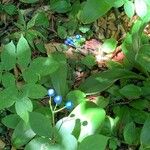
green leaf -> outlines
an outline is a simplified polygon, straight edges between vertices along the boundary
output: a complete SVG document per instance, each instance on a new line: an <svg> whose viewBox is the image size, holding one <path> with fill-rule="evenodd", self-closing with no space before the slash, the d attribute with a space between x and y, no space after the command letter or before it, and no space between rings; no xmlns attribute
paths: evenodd
<svg viewBox="0 0 150 150"><path fill-rule="evenodd" d="M29 115L29 120L32 130L38 135L47 137L51 137L52 133L52 126L49 118L46 117L42 114L35 112L31 112Z"/></svg>
<svg viewBox="0 0 150 150"><path fill-rule="evenodd" d="M32 3L35 3L39 1L40 0L19 0L24 3L30 3L28 4Z"/></svg>
<svg viewBox="0 0 150 150"><path fill-rule="evenodd" d="M113 38L109 39L105 40L105 41L102 46L101 50L106 53L111 53L115 50L117 45L117 41Z"/></svg>
<svg viewBox="0 0 150 150"><path fill-rule="evenodd" d="M79 14L79 18L82 23L87 24L91 23L95 21L106 13L111 9L113 3L108 3L107 0L99 1L101 0L87 0L84 5L83 8Z"/></svg>
<svg viewBox="0 0 150 150"><path fill-rule="evenodd" d="M130 145L135 143L135 142L137 138L137 133L135 125L133 122L128 123L126 126L125 126L123 134L124 136L125 142Z"/></svg>
<svg viewBox="0 0 150 150"><path fill-rule="evenodd" d="M28 83L36 83L39 79L38 73L37 75L34 71L35 70L30 69L32 68L27 68L27 69L23 71L22 76L23 74L23 79Z"/></svg>
<svg viewBox="0 0 150 150"><path fill-rule="evenodd" d="M20 121L20 122L16 127L13 133L12 138L12 144L16 149L17 147L17 149L26 144L35 136L35 134L32 129L31 129L29 124L27 124L23 121Z"/></svg>
<svg viewBox="0 0 150 150"><path fill-rule="evenodd" d="M22 90L26 96L30 97L28 98L38 99L42 98L47 94L47 90L42 86L38 84L30 83L29 84L25 84L22 89Z"/></svg>
<svg viewBox="0 0 150 150"><path fill-rule="evenodd" d="M59 120L56 125L57 129L59 129L59 133L63 136L62 137L65 135L68 135L72 133L75 127L76 121L76 119L80 119L81 124L81 130L80 135L78 139L79 143L80 142L86 137L95 133L96 131L100 126L104 120L105 118L105 111L97 106L97 105L92 102L88 101L87 101L79 104L71 113L68 117L65 117Z"/></svg>
<svg viewBox="0 0 150 150"><path fill-rule="evenodd" d="M146 70L150 72L150 58L149 60L150 56L150 44L146 44L142 46L141 46L136 57L136 61L143 66Z"/></svg>
<svg viewBox="0 0 150 150"><path fill-rule="evenodd" d="M35 138L28 143L25 148L25 150L43 150L43 148L44 146L44 150L61 150L62 149L62 145L61 147L60 145L55 143L56 144L50 143L50 139L48 138L40 137L36 137L38 138Z"/></svg>
<svg viewBox="0 0 150 150"><path fill-rule="evenodd" d="M20 121L20 117L18 115L14 114L9 114L11 115L8 115L2 119L2 123L7 127L10 128L15 129L15 128L19 122Z"/></svg>
<svg viewBox="0 0 150 150"><path fill-rule="evenodd" d="M122 5L126 2L123 0L115 0L113 6L114 7L118 8L119 7L124 6Z"/></svg>
<svg viewBox="0 0 150 150"><path fill-rule="evenodd" d="M144 0L135 0L134 4L135 2L135 10L138 16L142 18L145 17L146 13L147 15L148 9L146 3Z"/></svg>
<svg viewBox="0 0 150 150"><path fill-rule="evenodd" d="M126 15L130 18L132 18L135 12L135 8L133 2L132 1L128 1L124 4L124 8Z"/></svg>
<svg viewBox="0 0 150 150"><path fill-rule="evenodd" d="M59 67L56 71L51 74L50 75L53 86L57 93L58 94L63 95L61 96L65 96L68 91L67 75L68 71L67 61L65 55L61 53L54 53L51 55L55 60L56 61L57 61L59 65Z"/></svg>
<svg viewBox="0 0 150 150"><path fill-rule="evenodd" d="M140 79L141 77L138 75L132 72L125 69L119 69L115 68L117 69L112 69L102 72L97 73L89 77L85 80L85 82L80 85L80 89L84 92L89 94L92 93L101 92L105 90L109 87L115 82L120 79L129 78L133 78L137 79L136 78Z"/></svg>
<svg viewBox="0 0 150 150"><path fill-rule="evenodd" d="M15 14L17 9L15 5L11 4L5 4L3 7L3 8L7 14L12 15L14 15Z"/></svg>
<svg viewBox="0 0 150 150"><path fill-rule="evenodd" d="M5 88L12 86L15 86L15 78L13 74L8 72L7 72L3 74L2 79L2 83Z"/></svg>
<svg viewBox="0 0 150 150"><path fill-rule="evenodd" d="M107 145L107 143L108 139L110 138L103 135L98 134L94 134L94 135L89 136L84 139L79 145L79 146L78 150L91 150L89 149L96 150L105 150Z"/></svg>
<svg viewBox="0 0 150 150"><path fill-rule="evenodd" d="M149 113L141 110L133 109L134 108L130 109L130 115L131 115L133 119L131 119L135 121L133 122L140 124L144 124L145 120L148 118L149 114Z"/></svg>
<svg viewBox="0 0 150 150"><path fill-rule="evenodd" d="M18 91L16 87L14 86L9 87L7 88L2 91L0 91L0 110L3 109L7 108L13 105L17 99L18 93Z"/></svg>
<svg viewBox="0 0 150 150"><path fill-rule="evenodd" d="M74 105L76 106L77 105L81 103L82 102L86 101L86 94L79 90L73 90L75 91L71 91L68 93L66 98L69 100L72 100Z"/></svg>
<svg viewBox="0 0 150 150"><path fill-rule="evenodd" d="M31 59L31 50L27 41L23 36L22 34L21 37L18 42L17 47L17 62L21 67L26 68L29 63L30 63Z"/></svg>
<svg viewBox="0 0 150 150"><path fill-rule="evenodd" d="M58 36L62 39L65 39L67 36L67 32L65 27L63 26L58 26L57 31Z"/></svg>
<svg viewBox="0 0 150 150"><path fill-rule="evenodd" d="M49 23L49 21L45 13L43 12L39 12L33 16L31 20L27 23L27 29L29 29L35 26L39 26L48 27Z"/></svg>
<svg viewBox="0 0 150 150"><path fill-rule="evenodd" d="M150 117L148 117L144 124L144 125L141 131L140 140L142 145L146 148L147 146L147 148L150 147Z"/></svg>
<svg viewBox="0 0 150 150"><path fill-rule="evenodd" d="M30 113L33 109L33 106L31 100L27 97L23 97L21 98L17 101L16 101L15 105L16 113L27 123L29 120L29 111Z"/></svg>
<svg viewBox="0 0 150 150"><path fill-rule="evenodd" d="M84 57L81 61L81 63L85 65L90 69L95 65L96 65L96 61L94 56L92 55L88 55Z"/></svg>
<svg viewBox="0 0 150 150"><path fill-rule="evenodd" d="M51 6L51 9L56 12L59 13L64 13L68 12L71 8L71 5L69 1L63 0L55 0L57 1L53 1L50 6Z"/></svg>
<svg viewBox="0 0 150 150"><path fill-rule="evenodd" d="M136 109L142 110L148 108L150 105L149 101L145 99L138 99L133 101L129 104L129 105Z"/></svg>
<svg viewBox="0 0 150 150"><path fill-rule="evenodd" d="M139 98L142 94L141 88L132 84L129 84L125 86L121 89L119 91L122 95L129 99L135 99Z"/></svg>
<svg viewBox="0 0 150 150"><path fill-rule="evenodd" d="M47 57L39 57L33 60L30 66L29 67L30 71L31 71L36 74L42 76L44 76L49 75L57 70L59 66L59 63L51 56Z"/></svg>
<svg viewBox="0 0 150 150"><path fill-rule="evenodd" d="M16 48L13 42L11 40L11 42L4 46L4 48L1 53L1 57L2 65L5 70L10 70L14 68L16 63Z"/></svg>

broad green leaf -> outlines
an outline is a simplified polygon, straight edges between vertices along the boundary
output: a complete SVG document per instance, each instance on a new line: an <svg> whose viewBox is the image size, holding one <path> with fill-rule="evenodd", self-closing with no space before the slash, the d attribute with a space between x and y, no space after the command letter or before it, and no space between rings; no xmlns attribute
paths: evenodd
<svg viewBox="0 0 150 150"><path fill-rule="evenodd" d="M133 109L134 108L130 109L130 115L131 115L133 119L132 120L136 123L140 124L144 124L145 120L148 118L149 114L149 113L141 110Z"/></svg>
<svg viewBox="0 0 150 150"><path fill-rule="evenodd" d="M20 99L16 101L15 105L16 113L27 123L29 120L29 111L30 113L33 109L33 106L31 100L27 97L24 97L20 98Z"/></svg>
<svg viewBox="0 0 150 150"><path fill-rule="evenodd" d="M37 135L41 136L50 137L52 136L52 131L53 133L52 129L52 125L51 120L43 115L43 114L35 112L31 112L30 114L29 112L29 121L32 129Z"/></svg>
<svg viewBox="0 0 150 150"><path fill-rule="evenodd" d="M79 146L78 150L91 150L89 149L94 150L106 150L107 142L109 138L109 137L99 134L96 134L89 136L84 139L79 145Z"/></svg>
<svg viewBox="0 0 150 150"><path fill-rule="evenodd" d="M142 46L141 46L136 57L136 61L143 66L146 70L150 72L150 58L149 60L150 56L150 44L146 44Z"/></svg>
<svg viewBox="0 0 150 150"><path fill-rule="evenodd" d="M124 4L124 8L126 15L130 18L132 18L135 12L135 10L134 3L132 1L128 1Z"/></svg>
<svg viewBox="0 0 150 150"><path fill-rule="evenodd" d="M61 150L63 147L58 144L56 144L50 143L50 139L48 138L40 137L36 137L38 138L35 138L28 143L25 148L25 150L43 150L44 147L44 150Z"/></svg>
<svg viewBox="0 0 150 150"><path fill-rule="evenodd" d="M65 117L61 119L56 123L56 127L58 128L61 135L67 135L72 133L75 127L76 121L76 119L80 119L81 124L81 131L78 140L80 142L86 137L90 135L94 134L99 127L101 125L105 118L105 111L97 106L97 105L92 102L82 102L74 109L68 117Z"/></svg>
<svg viewBox="0 0 150 150"><path fill-rule="evenodd" d="M49 23L49 21L45 13L43 12L38 12L37 14L33 16L31 20L27 23L27 29L29 29L35 26L39 26L48 27Z"/></svg>
<svg viewBox="0 0 150 150"><path fill-rule="evenodd" d="M124 96L129 99L135 99L139 98L142 94L142 92L141 88L132 84L129 84L125 86L118 91Z"/></svg>
<svg viewBox="0 0 150 150"><path fill-rule="evenodd" d="M81 103L82 102L86 101L86 94L79 90L73 90L75 91L71 91L68 93L66 98L68 99L66 100L72 100L75 106Z"/></svg>
<svg viewBox="0 0 150 150"><path fill-rule="evenodd" d="M32 3L30 4L38 2L40 0L19 0L24 3L30 3L28 4Z"/></svg>
<svg viewBox="0 0 150 150"><path fill-rule="evenodd" d="M117 41L113 38L109 39L105 40L105 41L102 46L101 50L106 53L111 53L115 50L117 45Z"/></svg>
<svg viewBox="0 0 150 150"><path fill-rule="evenodd" d="M107 0L87 0L84 5L83 8L79 14L79 18L82 23L87 24L91 23L95 21L106 13L110 10L113 4L114 3L108 3Z"/></svg>
<svg viewBox="0 0 150 150"><path fill-rule="evenodd" d="M101 108L105 108L109 103L109 99L107 98L102 97L104 96L99 96L93 101L95 101L97 105Z"/></svg>
<svg viewBox="0 0 150 150"><path fill-rule="evenodd" d="M68 12L71 8L71 6L70 1L62 0L55 0L57 1L53 1L50 6L50 8L54 11L58 13L64 13Z"/></svg>
<svg viewBox="0 0 150 150"><path fill-rule="evenodd" d="M7 127L10 128L15 129L15 128L19 122L20 121L20 117L18 115L14 114L9 114L11 115L8 115L2 119L2 123Z"/></svg>
<svg viewBox="0 0 150 150"><path fill-rule="evenodd" d="M115 82L120 79L129 78L142 79L142 77L132 72L125 69L119 69L115 68L117 69L112 69L102 72L97 73L89 77L80 85L80 89L84 92L89 94L99 92L101 92L105 90L109 87Z"/></svg>
<svg viewBox="0 0 150 150"><path fill-rule="evenodd" d="M29 69L39 76L40 74L40 76L44 76L49 75L57 70L59 66L59 63L51 56L47 57L39 57L33 60L30 66L29 65Z"/></svg>
<svg viewBox="0 0 150 150"><path fill-rule="evenodd" d="M27 124L23 121L20 121L20 122L16 127L12 135L12 140L11 138L12 144L13 146L18 149L19 148L24 145L28 143L35 135L35 134L31 128L29 124Z"/></svg>
<svg viewBox="0 0 150 150"><path fill-rule="evenodd" d="M11 4L7 3L9 4L5 4L3 7L3 8L7 14L12 15L14 15L15 14L17 9L15 5Z"/></svg>
<svg viewBox="0 0 150 150"><path fill-rule="evenodd" d="M85 65L90 69L95 65L96 65L96 61L94 56L92 55L88 55L84 57L81 61L81 63Z"/></svg>
<svg viewBox="0 0 150 150"><path fill-rule="evenodd" d="M135 10L138 16L142 18L147 14L148 10L146 3L144 0L135 0L134 5L135 3Z"/></svg>
<svg viewBox="0 0 150 150"><path fill-rule="evenodd" d="M9 87L7 88L2 91L0 91L0 110L3 109L7 108L13 105L17 99L18 93L18 91L16 87L14 86Z"/></svg>
<svg viewBox="0 0 150 150"><path fill-rule="evenodd" d="M136 109L142 110L148 108L150 106L150 102L148 100L144 99L139 99L132 101L129 105Z"/></svg>
<svg viewBox="0 0 150 150"><path fill-rule="evenodd" d="M63 26L58 26L57 31L58 36L62 39L65 39L67 36L67 32L65 27Z"/></svg>
<svg viewBox="0 0 150 150"><path fill-rule="evenodd" d="M67 61L65 55L61 53L55 53L50 56L52 57L56 60L54 61L57 61L59 65L59 67L56 71L51 74L50 75L53 86L57 93L57 94L61 94L59 95L65 96L68 91L67 76L68 70Z"/></svg>
<svg viewBox="0 0 150 150"><path fill-rule="evenodd" d="M125 142L129 144L129 145L134 144L137 138L137 133L135 124L132 122L130 123L129 123L125 126L123 134Z"/></svg>
<svg viewBox="0 0 150 150"><path fill-rule="evenodd" d="M2 79L2 83L5 88L12 86L15 86L15 78L13 74L8 72L7 72L3 74Z"/></svg>
<svg viewBox="0 0 150 150"><path fill-rule="evenodd" d="M39 79L38 73L37 75L34 71L35 70L30 69L32 68L27 68L27 69L23 71L22 76L23 74L23 79L28 83L36 83Z"/></svg>
<svg viewBox="0 0 150 150"><path fill-rule="evenodd" d="M150 117L148 117L145 122L143 127L141 131L140 139L141 143L143 146L143 147L147 148L145 147L150 147Z"/></svg>
<svg viewBox="0 0 150 150"><path fill-rule="evenodd" d="M122 5L126 2L123 0L115 0L113 6L114 7L118 8L119 7L124 6Z"/></svg>
<svg viewBox="0 0 150 150"><path fill-rule="evenodd" d="M22 89L22 90L26 96L30 97L28 98L38 99L43 98L47 93L47 91L42 85L38 84L30 83L29 84L25 84Z"/></svg>
<svg viewBox="0 0 150 150"><path fill-rule="evenodd" d="M16 63L16 48L13 42L11 41L9 44L5 45L1 53L1 57L2 65L5 70L10 70L14 68Z"/></svg>
<svg viewBox="0 0 150 150"><path fill-rule="evenodd" d="M22 34L18 42L17 47L17 62L21 67L26 68L29 63L30 63L31 59L31 50L27 41L23 36Z"/></svg>

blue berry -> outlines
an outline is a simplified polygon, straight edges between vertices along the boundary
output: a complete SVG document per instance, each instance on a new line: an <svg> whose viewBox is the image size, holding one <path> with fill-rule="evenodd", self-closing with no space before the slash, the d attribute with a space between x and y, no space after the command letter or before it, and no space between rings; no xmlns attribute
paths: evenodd
<svg viewBox="0 0 150 150"><path fill-rule="evenodd" d="M73 103L71 101L67 101L69 102L66 102L65 107L68 109L72 109L73 107Z"/></svg>
<svg viewBox="0 0 150 150"><path fill-rule="evenodd" d="M55 93L54 89L49 89L48 92L48 96L50 97L55 95Z"/></svg>
<svg viewBox="0 0 150 150"><path fill-rule="evenodd" d="M67 40L66 39L64 43L67 45L69 44Z"/></svg>
<svg viewBox="0 0 150 150"><path fill-rule="evenodd" d="M81 37L81 35L76 35L76 39L80 39Z"/></svg>
<svg viewBox="0 0 150 150"><path fill-rule="evenodd" d="M72 38L67 38L67 42L70 44L72 44L73 40Z"/></svg>
<svg viewBox="0 0 150 150"><path fill-rule="evenodd" d="M62 96L58 96L60 95L56 96L55 95L54 100L55 104L60 105L62 101Z"/></svg>

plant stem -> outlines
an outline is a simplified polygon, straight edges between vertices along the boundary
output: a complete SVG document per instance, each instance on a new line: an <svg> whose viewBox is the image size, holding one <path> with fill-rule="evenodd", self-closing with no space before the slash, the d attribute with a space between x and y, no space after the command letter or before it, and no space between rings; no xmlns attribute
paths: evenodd
<svg viewBox="0 0 150 150"><path fill-rule="evenodd" d="M50 96L49 103L50 108L52 115L52 127L56 126L55 125L55 118L53 108L52 107L51 98Z"/></svg>
<svg viewBox="0 0 150 150"><path fill-rule="evenodd" d="M55 113L59 112L66 108L66 106L63 107L53 112Z"/></svg>

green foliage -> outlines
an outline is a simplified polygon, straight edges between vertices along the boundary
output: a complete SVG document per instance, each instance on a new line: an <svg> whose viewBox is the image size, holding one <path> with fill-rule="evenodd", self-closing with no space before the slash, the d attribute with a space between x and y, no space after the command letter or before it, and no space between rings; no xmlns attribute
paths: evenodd
<svg viewBox="0 0 150 150"><path fill-rule="evenodd" d="M144 31L150 20L150 0L102 0L59 0L43 1L43 6L39 0L20 0L17 5L15 3L2 2L0 5L0 13L2 13L0 25L2 32L0 30L0 37L2 45L0 49L0 133L2 140L6 141L6 135L10 135L12 139L8 139L6 145L10 145L17 149L34 150L50 149L55 150L88 150L123 149L138 149L142 150L150 148L150 115L149 111L150 105L150 51L149 36ZM81 47L78 49L70 48L71 51L75 51L74 56L80 59L68 58L65 54L68 47L58 43L62 43L64 39L70 36L75 38L74 34L82 34L82 38L88 40L94 37L98 40L101 33L98 32L99 28L97 19L112 13L114 11L116 16L118 12L124 12L131 21L134 15L139 16L130 29L122 29L122 18L116 17L116 24L119 20L118 30L116 34L120 35L121 30L125 31L124 36L117 38L112 35L104 40L98 49L93 54L97 54L101 49L103 57L113 54L115 56L119 54L116 50L120 44L124 57L122 63L111 60L106 63L105 67L98 68L96 59L91 53L93 49L85 49ZM62 97L62 103L55 106L54 96ZM54 95L49 95L48 88L54 89ZM89 54L84 56L79 53L81 49ZM65 104L68 101L71 106ZM74 106L74 109L66 110ZM48 44L54 41L51 46Z"/></svg>

